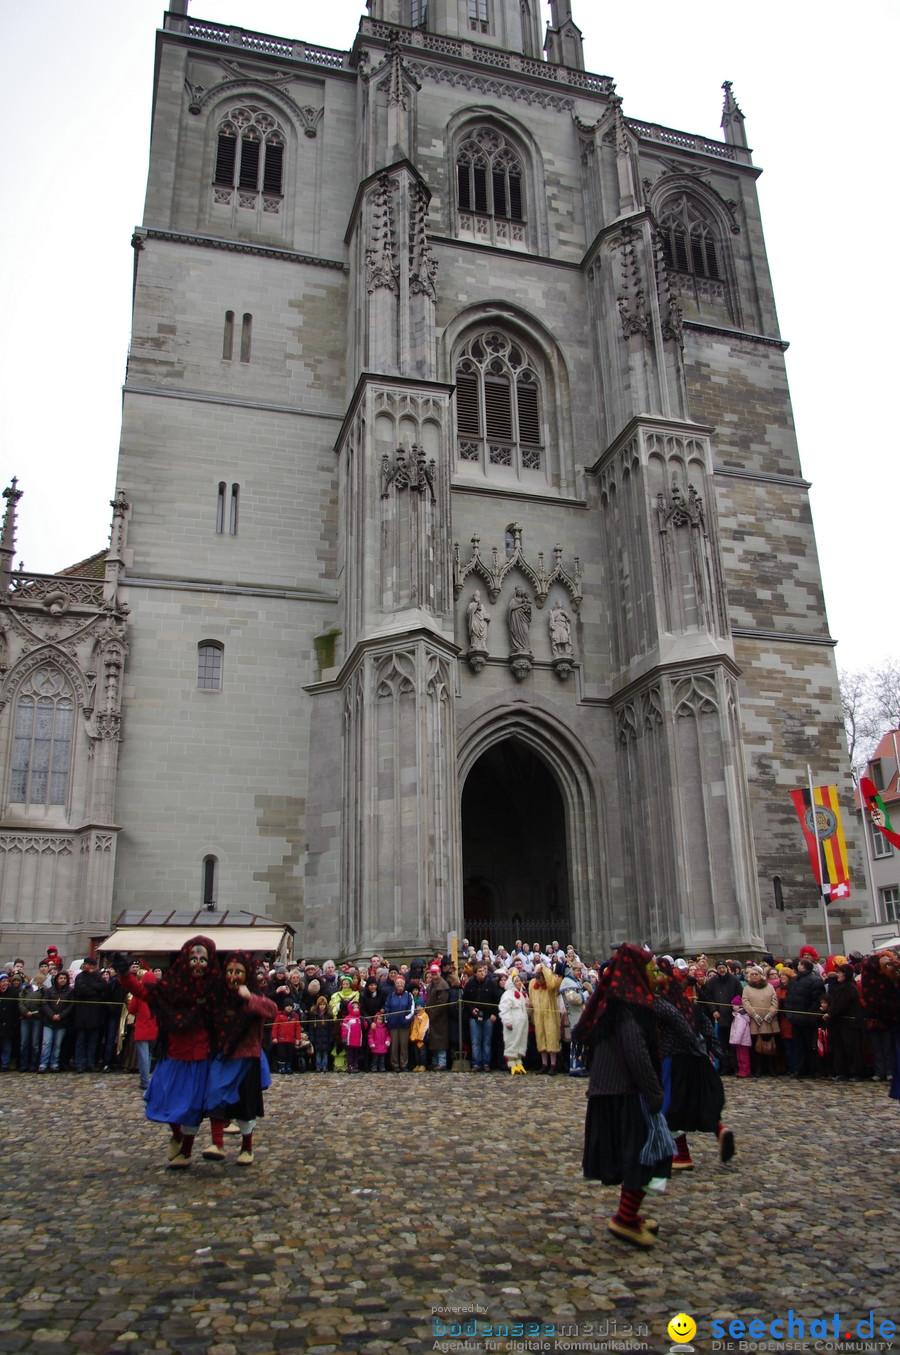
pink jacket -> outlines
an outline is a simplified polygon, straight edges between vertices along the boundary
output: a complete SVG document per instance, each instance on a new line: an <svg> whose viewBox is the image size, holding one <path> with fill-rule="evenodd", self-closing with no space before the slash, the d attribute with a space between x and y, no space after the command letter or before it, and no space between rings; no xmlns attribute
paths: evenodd
<svg viewBox="0 0 900 1355"><path fill-rule="evenodd" d="M751 1046L750 1019L748 1013L741 1007L733 1007L733 1018L729 1040L730 1045Z"/></svg>
<svg viewBox="0 0 900 1355"><path fill-rule="evenodd" d="M373 1053L377 1055L385 1054L390 1047L390 1031L384 1023L373 1022L368 1033L368 1040L369 1046Z"/></svg>
<svg viewBox="0 0 900 1355"><path fill-rule="evenodd" d="M343 1041L348 1047L359 1048L362 1044L362 1037L363 1031L361 1019L358 1014L349 1014L342 1020L341 1033Z"/></svg>

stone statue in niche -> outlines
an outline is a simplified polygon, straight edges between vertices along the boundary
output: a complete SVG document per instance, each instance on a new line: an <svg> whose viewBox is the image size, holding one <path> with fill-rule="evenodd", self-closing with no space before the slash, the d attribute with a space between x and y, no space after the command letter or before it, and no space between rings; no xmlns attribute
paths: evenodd
<svg viewBox="0 0 900 1355"><path fill-rule="evenodd" d="M556 604L551 610L548 619L548 624L553 658L567 657L572 655L571 629L571 617L560 604Z"/></svg>
<svg viewBox="0 0 900 1355"><path fill-rule="evenodd" d="M467 609L467 620L469 643L471 649L478 650L486 650L487 644L488 629L491 619L485 609L481 600L480 590L475 590Z"/></svg>
<svg viewBox="0 0 900 1355"><path fill-rule="evenodd" d="M530 653L529 635L532 618L532 606L531 601L524 589L516 588L507 613L507 622L510 642L513 653Z"/></svg>
<svg viewBox="0 0 900 1355"><path fill-rule="evenodd" d="M479 589L475 591L465 613L469 642L467 658L470 666L475 673L482 671L486 663L488 629L491 619L483 605Z"/></svg>

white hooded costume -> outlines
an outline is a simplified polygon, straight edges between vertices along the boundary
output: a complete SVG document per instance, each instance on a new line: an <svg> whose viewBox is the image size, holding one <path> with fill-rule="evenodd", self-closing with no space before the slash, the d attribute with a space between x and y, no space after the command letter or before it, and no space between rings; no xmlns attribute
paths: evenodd
<svg viewBox="0 0 900 1355"><path fill-rule="evenodd" d="M526 1051L529 1027L527 990L523 987L516 988L511 978L499 1001L499 1015L502 1026L505 1058L509 1064L522 1061Z"/></svg>

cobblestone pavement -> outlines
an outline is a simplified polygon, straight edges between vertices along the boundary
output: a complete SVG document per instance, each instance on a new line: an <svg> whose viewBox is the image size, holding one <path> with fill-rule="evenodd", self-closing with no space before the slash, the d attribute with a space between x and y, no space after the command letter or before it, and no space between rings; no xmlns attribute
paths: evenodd
<svg viewBox="0 0 900 1355"><path fill-rule="evenodd" d="M794 1083L782 1078L726 1083L739 1154L723 1168L710 1135L692 1138L697 1169L676 1179L653 1208L662 1225L656 1249L631 1251L604 1229L618 1194L584 1182L579 1171L585 1083L563 1077L511 1079L498 1071L489 1077L463 1074L276 1077L255 1139L256 1163L245 1169L234 1164L240 1140L226 1136L227 1163L195 1162L189 1174L165 1169L165 1128L146 1123L136 1079L128 1075L0 1078L4 1197L0 1278L0 1352L100 1355L266 1355L275 1352L333 1355L395 1351L671 1349L665 1326L677 1311L687 1311L699 1323L693 1349L712 1351L712 1319L771 1322L793 1312L805 1322L809 1349L853 1349L809 1340L808 1323L840 1313L842 1335L868 1316L900 1322L900 1109L881 1084Z"/></svg>

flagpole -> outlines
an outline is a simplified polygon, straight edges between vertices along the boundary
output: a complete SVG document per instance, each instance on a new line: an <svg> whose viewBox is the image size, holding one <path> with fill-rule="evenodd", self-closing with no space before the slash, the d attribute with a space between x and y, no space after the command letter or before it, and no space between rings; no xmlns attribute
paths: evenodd
<svg viewBox="0 0 900 1355"><path fill-rule="evenodd" d="M819 835L818 824L811 767L807 763L807 768L812 819L817 849L817 858L819 863L821 895L828 953L832 954L832 947L826 895L826 865Z"/></svg>
<svg viewBox="0 0 900 1355"><path fill-rule="evenodd" d="M879 896L876 889L874 877L873 850L873 845L870 839L869 816L867 804L861 790L857 774L852 771L851 773L860 808L860 818L862 833L864 841L864 856L866 868L867 884L870 893L874 924L880 924L881 920L879 916Z"/></svg>

